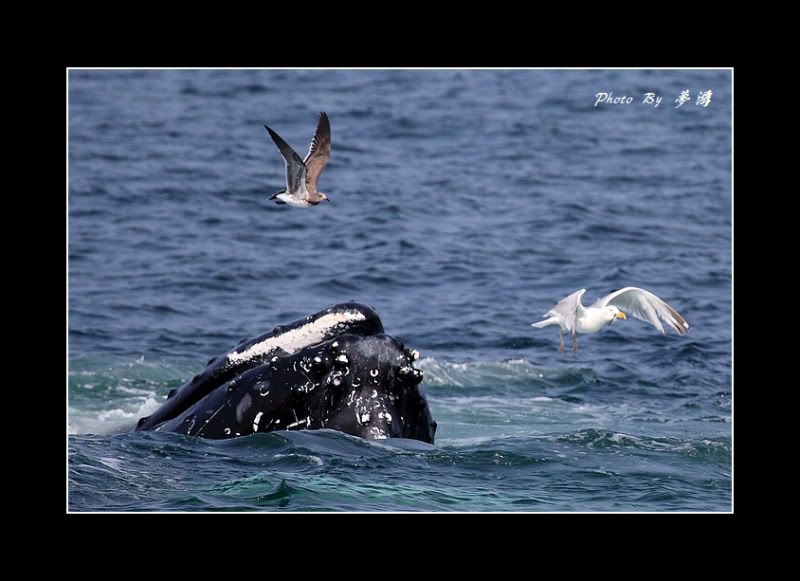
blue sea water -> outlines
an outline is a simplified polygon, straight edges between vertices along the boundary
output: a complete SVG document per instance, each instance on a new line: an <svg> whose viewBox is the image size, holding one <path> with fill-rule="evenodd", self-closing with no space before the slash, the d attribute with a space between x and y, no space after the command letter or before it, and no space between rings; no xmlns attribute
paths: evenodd
<svg viewBox="0 0 800 581"><path fill-rule="evenodd" d="M73 511L196 511L731 511L732 502L731 195L731 71L723 70L70 70L68 80L69 143L68 245L68 510ZM135 422L235 342L348 299L376 308L387 331L421 352L425 392L438 427L435 446L411 441L368 441L333 431L273 432L218 442L153 432L129 432ZM600 334L580 337L580 352L558 354L558 331L529 327L558 300L579 288L588 288L584 303L629 284L650 289L680 311L693 326L687 336L663 335L639 320L618 321ZM333 154L319 184L333 202L306 211L274 205L267 197L283 187L284 163L263 127L266 122L304 156L320 110L332 119ZM633 103L593 106L598 91L633 97ZM646 91L664 97L658 109L641 103ZM708 107L696 105L698 92L713 90ZM675 99L686 89L692 99L676 109Z"/></svg>

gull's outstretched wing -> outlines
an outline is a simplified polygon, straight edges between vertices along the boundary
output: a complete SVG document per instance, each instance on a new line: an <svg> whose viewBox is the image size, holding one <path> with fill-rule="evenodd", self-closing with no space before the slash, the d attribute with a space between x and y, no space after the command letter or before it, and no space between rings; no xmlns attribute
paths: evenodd
<svg viewBox="0 0 800 581"><path fill-rule="evenodd" d="M558 302L545 316L558 316L562 318L568 331L573 332L576 330L577 317L583 312L583 306L580 301L581 297L586 291L586 289L580 289Z"/></svg>
<svg viewBox="0 0 800 581"><path fill-rule="evenodd" d="M330 156L332 146L331 139L331 133L329 120L325 112L321 112L319 118L317 128L306 157L303 161L307 169L307 175L306 180L310 190L316 191L318 182L320 175L326 166Z"/></svg>
<svg viewBox="0 0 800 581"><path fill-rule="evenodd" d="M639 319L650 323L663 334L666 334L660 320L667 322L679 335L687 334L689 325L685 320L676 310L651 292L637 287L626 287L601 298L591 306L596 307L611 305L617 306L620 310Z"/></svg>
<svg viewBox="0 0 800 581"><path fill-rule="evenodd" d="M288 194L299 195L305 190L305 182L307 170L303 162L295 151L275 132L269 127L265 125L265 127L278 148L285 162L286 170L287 190Z"/></svg>

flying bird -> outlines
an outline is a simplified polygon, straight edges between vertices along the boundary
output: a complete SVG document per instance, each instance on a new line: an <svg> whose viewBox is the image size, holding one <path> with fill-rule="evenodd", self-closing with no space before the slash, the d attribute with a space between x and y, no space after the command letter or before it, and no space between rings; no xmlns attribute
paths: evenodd
<svg viewBox="0 0 800 581"><path fill-rule="evenodd" d="M555 325L560 326L560 352L564 351L563 331L572 333L574 353L578 351L577 333L595 333L609 325L616 319L627 319L625 310L634 317L650 323L662 334L666 334L661 321L666 322L677 334L682 335L688 333L689 325L677 311L650 291L636 287L625 287L599 299L589 307L584 307L581 303L581 298L587 289L578 290L559 302L545 314L545 319L530 325L537 328Z"/></svg>
<svg viewBox="0 0 800 581"><path fill-rule="evenodd" d="M274 200L279 204L287 204L294 207L308 207L316 205L324 201L330 201L325 194L317 190L317 186L320 175L326 166L331 152L331 133L329 120L326 112L321 112L319 118L316 131L305 159L301 160L299 156L280 136L267 125L265 127L278 148L285 162L286 170L286 188L272 195L270 199Z"/></svg>

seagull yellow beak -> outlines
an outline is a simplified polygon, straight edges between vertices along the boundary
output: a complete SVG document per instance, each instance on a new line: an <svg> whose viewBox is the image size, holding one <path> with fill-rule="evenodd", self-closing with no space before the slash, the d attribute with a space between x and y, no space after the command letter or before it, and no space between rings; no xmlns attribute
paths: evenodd
<svg viewBox="0 0 800 581"><path fill-rule="evenodd" d="M619 312L615 314L615 317L621 319L627 319L627 318L624 312L619 311Z"/></svg>

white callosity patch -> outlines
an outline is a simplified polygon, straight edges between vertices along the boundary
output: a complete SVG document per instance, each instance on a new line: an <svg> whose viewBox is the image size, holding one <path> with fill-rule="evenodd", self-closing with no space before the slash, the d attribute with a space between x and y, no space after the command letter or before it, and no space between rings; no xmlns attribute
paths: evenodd
<svg viewBox="0 0 800 581"><path fill-rule="evenodd" d="M327 385L333 385L338 388L342 383L343 377L349 375L350 371L349 367L345 367L344 369L336 369L327 376L325 381Z"/></svg>
<svg viewBox="0 0 800 581"><path fill-rule="evenodd" d="M242 352L235 352L228 355L228 362L233 363L239 363L270 352L280 349L290 354L294 353L305 347L318 343L324 340L327 333L339 325L356 321L366 320L362 312L355 311L346 311L325 314L316 320L285 332L273 337L268 338Z"/></svg>
<svg viewBox="0 0 800 581"><path fill-rule="evenodd" d="M303 392L307 393L314 390L317 385L318 384L316 384L310 380L308 380L304 385L297 387L297 391L299 392Z"/></svg>
<svg viewBox="0 0 800 581"><path fill-rule="evenodd" d="M346 354L340 354L336 359L336 361L344 364L348 364L349 362L348 358L347 358Z"/></svg>
<svg viewBox="0 0 800 581"><path fill-rule="evenodd" d="M308 357L303 357L300 361L300 366L303 372L307 373L311 372L311 361Z"/></svg>
<svg viewBox="0 0 800 581"><path fill-rule="evenodd" d="M305 424L305 427L309 427L311 423L310 417L304 418L306 419L296 421L288 425L287 426L287 430L288 429L300 426L304 424Z"/></svg>
<svg viewBox="0 0 800 581"><path fill-rule="evenodd" d="M356 392L352 391L348 400L348 407L354 407L354 410L356 421L360 426L370 422L371 416L367 405L364 401L363 396L354 397Z"/></svg>
<svg viewBox="0 0 800 581"><path fill-rule="evenodd" d="M376 427L371 427L370 429L370 433L373 439L387 439L388 436L380 428Z"/></svg>
<svg viewBox="0 0 800 581"><path fill-rule="evenodd" d="M255 417L253 421L253 433L257 432L259 423L262 416L263 416L263 412L258 412Z"/></svg>
<svg viewBox="0 0 800 581"><path fill-rule="evenodd" d="M369 422L370 418L369 410L364 402L364 397L360 395L356 398L356 390L352 390L347 397L347 407L352 408L356 418L356 423L359 425L363 425Z"/></svg>
<svg viewBox="0 0 800 581"><path fill-rule="evenodd" d="M373 410L375 411L380 419L385 419L386 408L384 402L380 400L373 400L372 405Z"/></svg>

